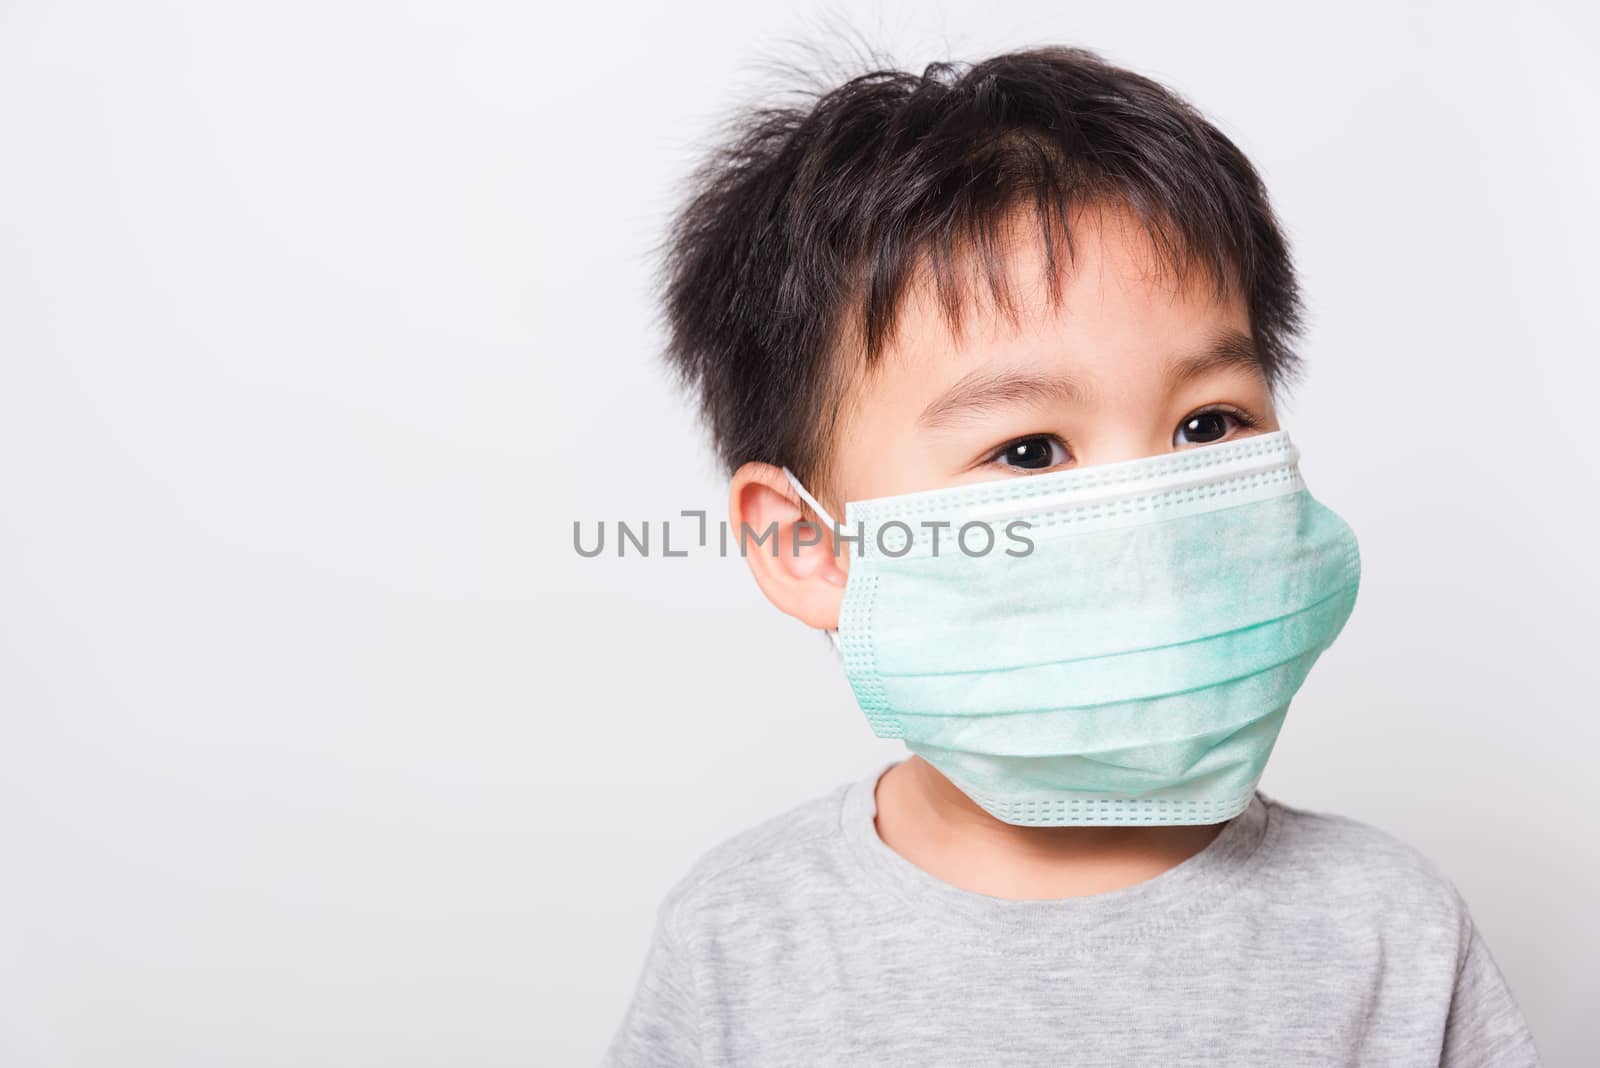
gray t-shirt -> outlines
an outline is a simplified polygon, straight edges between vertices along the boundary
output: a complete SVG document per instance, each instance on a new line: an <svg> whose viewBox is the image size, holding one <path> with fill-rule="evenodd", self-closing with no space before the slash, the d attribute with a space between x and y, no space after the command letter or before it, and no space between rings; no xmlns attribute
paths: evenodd
<svg viewBox="0 0 1600 1068"><path fill-rule="evenodd" d="M604 1063L612 1067L689 1065L800 1066L1220 1065L1490 1066L1505 1068L1539 1064L1526 1024L1456 888L1420 854L1382 831L1350 819L1304 811L1260 795L1200 853L1144 883L1087 897L1016 901L961 890L915 867L876 834L874 787L884 768L732 837L703 856L662 901L643 973Z"/></svg>

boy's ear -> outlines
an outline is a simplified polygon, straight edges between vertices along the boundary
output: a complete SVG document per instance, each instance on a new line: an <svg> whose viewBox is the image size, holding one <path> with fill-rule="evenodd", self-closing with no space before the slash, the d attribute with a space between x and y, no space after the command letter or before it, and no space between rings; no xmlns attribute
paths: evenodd
<svg viewBox="0 0 1600 1068"><path fill-rule="evenodd" d="M836 554L836 544L830 524L805 508L781 468L765 463L745 463L733 474L729 495L730 530L733 546L743 546L744 557L764 595L781 611L817 629L837 628L849 563Z"/></svg>

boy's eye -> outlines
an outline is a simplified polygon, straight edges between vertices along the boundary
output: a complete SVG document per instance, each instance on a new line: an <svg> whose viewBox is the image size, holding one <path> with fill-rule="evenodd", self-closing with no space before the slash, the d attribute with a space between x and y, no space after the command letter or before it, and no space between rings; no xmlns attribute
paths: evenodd
<svg viewBox="0 0 1600 1068"><path fill-rule="evenodd" d="M1181 421L1174 435L1174 445L1193 445L1214 443L1227 437L1237 429L1253 425L1253 421L1241 413L1218 409L1195 412Z"/></svg>
<svg viewBox="0 0 1600 1068"><path fill-rule="evenodd" d="M1070 461L1071 457L1064 443L1052 435L1034 435L1018 439L1000 448L991 458L990 462L1021 470L1033 471L1044 470Z"/></svg>

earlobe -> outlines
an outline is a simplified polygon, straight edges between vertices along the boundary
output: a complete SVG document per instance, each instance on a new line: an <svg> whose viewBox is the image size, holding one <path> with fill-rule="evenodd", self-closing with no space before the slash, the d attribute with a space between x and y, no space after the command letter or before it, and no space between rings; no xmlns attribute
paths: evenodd
<svg viewBox="0 0 1600 1068"><path fill-rule="evenodd" d="M812 627L823 629L836 627L849 567L827 522L808 512L779 466L750 462L738 468L731 481L729 495L730 543L742 553L761 590L777 608Z"/></svg>

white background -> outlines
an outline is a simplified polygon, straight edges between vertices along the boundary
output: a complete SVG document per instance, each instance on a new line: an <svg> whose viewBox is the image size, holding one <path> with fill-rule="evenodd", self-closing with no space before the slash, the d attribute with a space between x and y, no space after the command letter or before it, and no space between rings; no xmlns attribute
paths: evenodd
<svg viewBox="0 0 1600 1068"><path fill-rule="evenodd" d="M1551 1065L1593 1063L1598 967L1597 448L1597 24L1583 6L1040 2L985 9L927 2L817 10L774 4L33 4L0 9L0 1056L4 1066L578 1065L596 1062L631 995L657 901L701 852L723 838L899 754L871 736L823 639L767 607L738 559L579 559L572 521L659 520L686 508L723 509L723 485L688 410L660 368L647 253L715 118L771 83L762 65L852 29L907 68L1043 42L1082 44L1178 88L1234 138L1262 169L1295 247L1311 311L1307 378L1286 413L1313 489L1361 535L1366 575L1356 615L1299 697L1263 785L1285 801L1375 822L1425 851L1463 890Z"/></svg>

